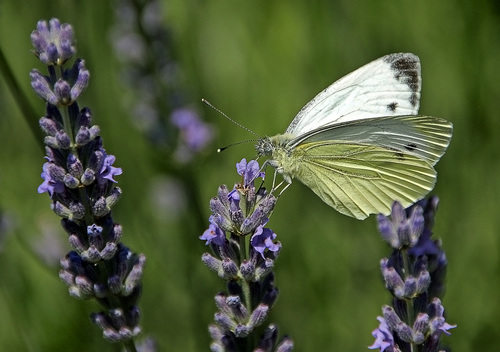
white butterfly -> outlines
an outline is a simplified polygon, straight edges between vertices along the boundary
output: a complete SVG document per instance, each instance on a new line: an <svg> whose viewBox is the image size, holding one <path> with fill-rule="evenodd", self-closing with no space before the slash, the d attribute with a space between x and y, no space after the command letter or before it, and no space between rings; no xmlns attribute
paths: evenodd
<svg viewBox="0 0 500 352"><path fill-rule="evenodd" d="M420 62L418 57L409 53L397 53L384 56L360 68L340 79L321 92L300 110L285 132L272 137L264 137L256 145L257 155L270 157L266 162L277 170L289 185L294 177L310 188L326 203L341 213L359 219L363 219L374 213L389 214L392 203L396 200L406 207L425 196L435 186L436 172L433 167L444 153L450 142L452 134L452 123L440 118L417 115L419 106L421 85Z"/></svg>

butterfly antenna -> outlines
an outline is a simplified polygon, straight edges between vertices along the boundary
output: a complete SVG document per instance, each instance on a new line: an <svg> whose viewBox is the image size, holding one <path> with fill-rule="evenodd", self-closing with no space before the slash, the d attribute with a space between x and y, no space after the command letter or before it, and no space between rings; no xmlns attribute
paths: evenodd
<svg viewBox="0 0 500 352"><path fill-rule="evenodd" d="M260 140L261 139L251 139L253 140L248 140L232 143L224 147L220 148L217 149L218 154L219 153L229 148L230 147L241 144L251 142L256 142ZM240 126L243 127L245 126Z"/></svg>
<svg viewBox="0 0 500 352"><path fill-rule="evenodd" d="M262 137L248 128L242 125L226 115L226 114L219 109L214 106L209 102L205 99L202 99L202 102L211 108L219 113L233 123L243 129L254 135L259 138L259 141ZM250 142L250 139L249 141L240 142L240 143L235 143L223 148L219 148L219 152L233 145L241 144L241 143ZM256 140L251 140L251 141L255 141Z"/></svg>

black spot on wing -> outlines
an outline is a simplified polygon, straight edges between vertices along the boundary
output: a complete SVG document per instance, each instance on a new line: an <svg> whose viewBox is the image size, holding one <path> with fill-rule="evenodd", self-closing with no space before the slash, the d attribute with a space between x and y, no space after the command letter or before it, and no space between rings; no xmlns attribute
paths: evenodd
<svg viewBox="0 0 500 352"><path fill-rule="evenodd" d="M409 100L413 107L418 104L418 97L416 93L420 91L420 65L419 60L417 56L410 54L406 54L399 53L387 55L384 59L390 66L394 74L395 79L402 83L406 83L413 93Z"/></svg>
<svg viewBox="0 0 500 352"><path fill-rule="evenodd" d="M416 144L412 143L409 143L403 147L409 151L413 151L417 149L419 147Z"/></svg>
<svg viewBox="0 0 500 352"><path fill-rule="evenodd" d="M419 99L416 93L413 93L410 97L410 99L409 100L412 105L412 106L416 106L418 104L419 100Z"/></svg>
<svg viewBox="0 0 500 352"><path fill-rule="evenodd" d="M395 152L394 154L397 159L402 161L405 160L405 155L403 153L399 152Z"/></svg>
<svg viewBox="0 0 500 352"><path fill-rule="evenodd" d="M397 108L398 104L397 102L392 102L394 103L391 103L387 105L387 109L391 112L395 112Z"/></svg>

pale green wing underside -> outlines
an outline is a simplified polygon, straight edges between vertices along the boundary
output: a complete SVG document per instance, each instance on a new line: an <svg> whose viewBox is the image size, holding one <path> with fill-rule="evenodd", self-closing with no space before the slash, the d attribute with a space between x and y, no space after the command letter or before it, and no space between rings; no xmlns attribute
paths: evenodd
<svg viewBox="0 0 500 352"><path fill-rule="evenodd" d="M425 160L408 152L397 150L391 150L383 147L338 141L319 141L317 142L306 142L294 148L292 160L300 160L294 176L311 189L326 203L341 213L359 219L363 219L374 213L390 213L392 203L397 199L405 208L424 196L435 186L436 172L432 166Z"/></svg>
<svg viewBox="0 0 500 352"><path fill-rule="evenodd" d="M322 127L295 138L290 144L294 147L312 142L327 141L334 143L352 143L373 145L393 150L407 152L425 160L431 165L435 165L447 148L450 142L452 134L452 124L444 119L434 117L418 115L414 116L396 116L373 118L346 122Z"/></svg>

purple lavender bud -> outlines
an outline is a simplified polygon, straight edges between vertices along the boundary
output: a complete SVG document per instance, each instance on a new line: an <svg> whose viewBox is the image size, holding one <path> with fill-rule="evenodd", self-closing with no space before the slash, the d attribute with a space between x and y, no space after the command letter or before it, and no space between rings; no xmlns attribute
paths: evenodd
<svg viewBox="0 0 500 352"><path fill-rule="evenodd" d="M238 267L234 261L229 258L224 258L222 262L222 267L224 275L223 278L226 279L230 279L237 278L238 276Z"/></svg>
<svg viewBox="0 0 500 352"><path fill-rule="evenodd" d="M417 280L416 278L412 276L408 276L405 280L404 285L404 290L403 288L404 293L403 297L401 297L395 296L400 299L405 298L411 299L411 298L415 297L415 296L417 292Z"/></svg>
<svg viewBox="0 0 500 352"><path fill-rule="evenodd" d="M81 253L81 257L86 261L92 263L96 263L101 260L100 252L98 248L97 249L94 245L90 245L86 250Z"/></svg>
<svg viewBox="0 0 500 352"><path fill-rule="evenodd" d="M105 198L101 196L96 200L92 206L92 214L97 217L102 217L106 215L110 212L110 210L107 206L106 200Z"/></svg>
<svg viewBox="0 0 500 352"><path fill-rule="evenodd" d="M221 328L214 324L210 324L208 329L209 333L213 340L218 341L220 341L224 335L224 331Z"/></svg>
<svg viewBox="0 0 500 352"><path fill-rule="evenodd" d="M74 249L80 254L86 250L87 248L87 246L83 244L79 237L75 234L71 234L68 238L68 240L72 248Z"/></svg>
<svg viewBox="0 0 500 352"><path fill-rule="evenodd" d="M257 268L255 274L255 280L261 280L265 277L271 272L274 267L274 260L269 258L266 258Z"/></svg>
<svg viewBox="0 0 500 352"><path fill-rule="evenodd" d="M244 280L249 281L254 281L255 277L256 270L255 263L251 260L245 260L240 266L240 272Z"/></svg>
<svg viewBox="0 0 500 352"><path fill-rule="evenodd" d="M392 291L395 296L399 298L405 298L404 293L405 295L404 288L404 281L394 268L389 266L389 260L386 258L382 259L380 264L383 277L387 288Z"/></svg>
<svg viewBox="0 0 500 352"><path fill-rule="evenodd" d="M214 321L224 329L231 331L235 330L237 326L237 323L227 315L219 312L218 312L214 314Z"/></svg>
<svg viewBox="0 0 500 352"><path fill-rule="evenodd" d="M140 253L137 257L136 263L132 267L124 282L123 287L123 293L126 297L133 292L141 283L144 267L146 260L146 256Z"/></svg>
<svg viewBox="0 0 500 352"><path fill-rule="evenodd" d="M249 234L254 232L258 226L262 225L263 227L268 221L268 220L265 215L267 215L262 211L262 207L257 207L257 208L249 217L245 218L244 219L242 223L241 222L240 230L243 235Z"/></svg>
<svg viewBox="0 0 500 352"><path fill-rule="evenodd" d="M36 94L42 98L42 99L50 104L54 105L58 105L58 99L56 95L52 90L46 77L36 70L34 68L30 73L31 85Z"/></svg>
<svg viewBox="0 0 500 352"><path fill-rule="evenodd" d="M292 340L288 337L284 337L280 342L277 347L276 352L291 352L293 349L294 345ZM397 352L395 349L394 352Z"/></svg>
<svg viewBox="0 0 500 352"><path fill-rule="evenodd" d="M84 219L85 215L85 211L86 211L84 206L81 202L77 201L74 201L70 203L69 208L71 212L71 216L70 219L75 220L80 220Z"/></svg>
<svg viewBox="0 0 500 352"><path fill-rule="evenodd" d="M94 140L96 138L100 135L100 130L99 126L95 125L92 125L89 130L90 136L90 140Z"/></svg>
<svg viewBox="0 0 500 352"><path fill-rule="evenodd" d="M228 316L231 316L232 312L230 307L227 301L227 299L226 295L222 293L218 293L214 298L216 306L220 311Z"/></svg>
<svg viewBox="0 0 500 352"><path fill-rule="evenodd" d="M106 198L106 203L108 208L110 209L118 202L121 197L122 193L121 188L117 187L114 187Z"/></svg>
<svg viewBox="0 0 500 352"><path fill-rule="evenodd" d="M73 284L75 278L73 274L69 271L63 270L61 270L59 274L60 279L68 286L74 285Z"/></svg>
<svg viewBox="0 0 500 352"><path fill-rule="evenodd" d="M100 253L100 258L103 260L110 260L115 254L117 250L117 246L116 243L114 243L108 242Z"/></svg>
<svg viewBox="0 0 500 352"><path fill-rule="evenodd" d="M56 201L51 204L51 209L59 216L63 218L73 219L72 218L72 213L69 208L60 203L61 202Z"/></svg>
<svg viewBox="0 0 500 352"><path fill-rule="evenodd" d="M270 324L265 330L259 342L259 347L257 350L253 350L255 351L262 352L271 351L275 344L277 339L278 333L278 327L274 324Z"/></svg>
<svg viewBox="0 0 500 352"><path fill-rule="evenodd" d="M82 276L81 277L80 275L75 277L75 283L78 287L82 295L81 297L83 296L87 297L91 297L94 295L93 292L93 283L88 277Z"/></svg>
<svg viewBox="0 0 500 352"><path fill-rule="evenodd" d="M91 110L89 108L85 107L83 108L82 108L77 117L76 126L81 127L89 127L92 120Z"/></svg>
<svg viewBox="0 0 500 352"><path fill-rule="evenodd" d="M431 278L430 274L427 270L423 270L419 275L417 279L417 287L416 292L417 294L421 294L427 291L431 282Z"/></svg>
<svg viewBox="0 0 500 352"><path fill-rule="evenodd" d="M85 145L91 141L91 135L89 129L85 126L81 126L76 135L75 140L76 145L80 147Z"/></svg>
<svg viewBox="0 0 500 352"><path fill-rule="evenodd" d="M118 308L108 310L110 315L106 315L103 313L93 313L91 316L93 323L103 330L103 337L108 340L112 342L121 342L129 340L138 335L141 331L139 327L135 326L130 326L126 319L122 309Z"/></svg>
<svg viewBox="0 0 500 352"><path fill-rule="evenodd" d="M107 316L102 313L95 313L91 315L91 318L96 325L102 329L103 329L108 325Z"/></svg>
<svg viewBox="0 0 500 352"><path fill-rule="evenodd" d="M58 143L56 138L51 136L46 136L44 139L44 144L49 147L51 148L58 149L59 147Z"/></svg>
<svg viewBox="0 0 500 352"><path fill-rule="evenodd" d="M117 224L114 224L112 229L108 236L108 241L116 243L118 243L121 238L123 230L121 225Z"/></svg>
<svg viewBox="0 0 500 352"><path fill-rule="evenodd" d="M249 320L248 325L249 327L253 329L259 326L264 322L268 315L269 311L269 306L261 303L256 308L252 313Z"/></svg>
<svg viewBox="0 0 500 352"><path fill-rule="evenodd" d="M58 132L55 137L57 141L57 145L59 149L69 149L70 145L71 147L71 142L69 136L62 130Z"/></svg>
<svg viewBox="0 0 500 352"><path fill-rule="evenodd" d="M56 135L59 129L57 124L53 119L48 116L47 116L40 118L39 123L39 124L42 129L47 135L54 136Z"/></svg>
<svg viewBox="0 0 500 352"><path fill-rule="evenodd" d="M233 231L233 225L232 220L226 210L228 208L224 208L221 202L216 198L212 198L210 202L210 207L213 213L211 217L210 222L216 224L220 228L230 232Z"/></svg>
<svg viewBox="0 0 500 352"><path fill-rule="evenodd" d="M253 328L249 326L241 324L238 324L234 330L234 335L238 338L243 338L248 336L253 330Z"/></svg>
<svg viewBox="0 0 500 352"><path fill-rule="evenodd" d="M87 186L91 184L95 181L95 173L93 169L87 168L84 172L81 178L81 183L85 186Z"/></svg>
<svg viewBox="0 0 500 352"><path fill-rule="evenodd" d="M441 333L445 333L447 335L452 335L448 330L456 327L458 325L451 325L446 322L444 316L444 309L439 298L434 298L431 302L428 307L428 313L431 318L429 325L431 334L439 336Z"/></svg>
<svg viewBox="0 0 500 352"><path fill-rule="evenodd" d="M70 153L69 153L66 166L69 173L71 175L76 178L80 179L83 174L83 166L81 162L74 154Z"/></svg>
<svg viewBox="0 0 500 352"><path fill-rule="evenodd" d="M64 185L70 189L76 189L80 184L79 180L71 175L70 174L66 174L64 178Z"/></svg>
<svg viewBox="0 0 500 352"><path fill-rule="evenodd" d="M58 105L69 105L73 103L70 93L71 88L68 82L64 80L60 79L54 84L54 94L55 94L58 101Z"/></svg>
<svg viewBox="0 0 500 352"><path fill-rule="evenodd" d="M377 217L379 230L384 240L390 244L392 248L399 249L406 247L411 247L415 246L424 228L424 224L423 209L419 206L412 207L412 212L408 217L405 210L399 202L394 202L391 214L391 220L387 217L381 214Z"/></svg>
<svg viewBox="0 0 500 352"><path fill-rule="evenodd" d="M53 163L49 162L50 163L45 163L44 166L46 165L46 169L49 173L50 177L51 178L59 182L63 181L66 174L66 172L63 167L58 166Z"/></svg>
<svg viewBox="0 0 500 352"><path fill-rule="evenodd" d="M228 296L226 299L227 306L230 308L230 314L235 320L240 322L244 320L248 317L248 313L247 309L243 305L239 296Z"/></svg>
<svg viewBox="0 0 500 352"><path fill-rule="evenodd" d="M32 42L35 49L35 54L44 64L51 65L62 65L73 56L76 51L75 47L73 45L73 28L68 24L63 24L61 25L58 19L52 18L47 25L47 21L39 21L37 25L37 30L33 31L31 35Z"/></svg>
<svg viewBox="0 0 500 352"><path fill-rule="evenodd" d="M222 262L214 257L210 254L205 252L202 256L202 261L209 269L213 271L219 275L219 277L223 277L224 273L222 269Z"/></svg>
<svg viewBox="0 0 500 352"><path fill-rule="evenodd" d="M216 200L217 198L220 202L223 210L224 209L229 208L230 204L229 197L229 193L230 193L226 185L223 185L219 186ZM213 212L218 212L216 211L220 208L215 209L217 210L213 210Z"/></svg>
<svg viewBox="0 0 500 352"><path fill-rule="evenodd" d="M384 318L387 324L391 330L395 331L400 339L406 342L412 342L412 329L405 323L400 319L392 307L385 305L382 310Z"/></svg>
<svg viewBox="0 0 500 352"><path fill-rule="evenodd" d="M90 74L88 70L84 68L84 60L82 60L78 62L78 76L74 84L71 88L70 93L70 98L72 102L76 101L87 87L88 85Z"/></svg>
<svg viewBox="0 0 500 352"><path fill-rule="evenodd" d="M413 343L416 344L420 344L424 342L429 326L429 317L427 314L423 313L419 313L413 325Z"/></svg>
<svg viewBox="0 0 500 352"><path fill-rule="evenodd" d="M240 230L245 219L244 215L241 209L236 209L238 210L231 210L230 213L230 222L232 226L231 230L225 230L237 233L241 235L245 235L250 233L252 232L243 232Z"/></svg>

